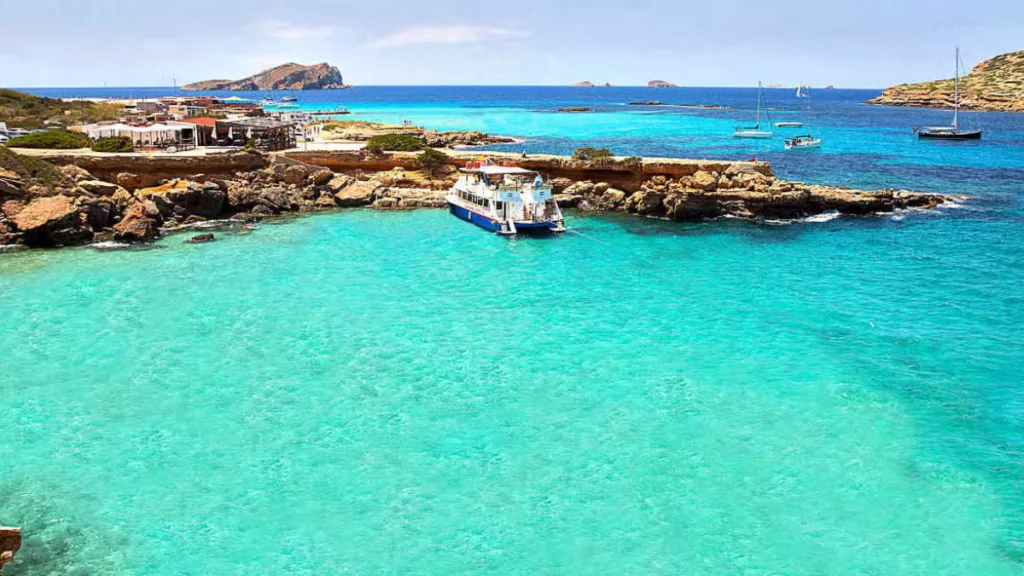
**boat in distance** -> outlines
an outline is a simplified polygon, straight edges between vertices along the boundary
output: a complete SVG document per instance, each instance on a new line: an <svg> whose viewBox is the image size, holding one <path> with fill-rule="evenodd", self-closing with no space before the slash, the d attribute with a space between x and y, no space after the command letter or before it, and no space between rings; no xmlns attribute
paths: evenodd
<svg viewBox="0 0 1024 576"><path fill-rule="evenodd" d="M758 86L757 113L755 125L747 126L737 125L733 135L736 138L749 139L767 139L772 138L774 134L773 130L765 130L761 129L761 123L762 109L766 113L768 127L772 128L773 125L770 112L765 101L762 84L759 81Z"/></svg>
<svg viewBox="0 0 1024 576"><path fill-rule="evenodd" d="M510 163L496 164L485 158L477 161L469 162L464 169L460 169L460 176L446 197L450 213L459 218L492 232L507 236L533 232L560 233L565 231L563 215L554 197L550 183L545 181L539 173L515 166Z"/></svg>
<svg viewBox="0 0 1024 576"><path fill-rule="evenodd" d="M813 137L809 132L807 135L802 135L786 139L785 144L785 150L802 149L813 149L820 148L822 143L822 139Z"/></svg>

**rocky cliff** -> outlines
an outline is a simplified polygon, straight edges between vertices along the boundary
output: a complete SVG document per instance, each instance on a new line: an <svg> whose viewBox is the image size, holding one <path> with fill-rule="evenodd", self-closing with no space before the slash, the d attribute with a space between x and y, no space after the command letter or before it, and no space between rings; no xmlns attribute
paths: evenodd
<svg viewBox="0 0 1024 576"><path fill-rule="evenodd" d="M289 63L260 72L260 73L238 81L222 80L208 80L187 85L181 88L189 91L212 90L251 91L276 90L319 90L347 88L338 68L325 63L306 66L294 63Z"/></svg>
<svg viewBox="0 0 1024 576"><path fill-rule="evenodd" d="M1024 51L1001 55L983 62L974 67L971 73L961 79L961 106L967 109L991 111L1024 112ZM868 104L914 107L939 108L952 108L954 104L954 79L947 79L915 84L905 84L886 89L880 97L870 100Z"/></svg>

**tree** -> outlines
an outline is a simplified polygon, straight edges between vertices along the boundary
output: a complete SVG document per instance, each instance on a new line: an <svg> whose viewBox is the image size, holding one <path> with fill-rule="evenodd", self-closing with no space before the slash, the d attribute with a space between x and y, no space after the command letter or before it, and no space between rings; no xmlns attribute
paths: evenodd
<svg viewBox="0 0 1024 576"><path fill-rule="evenodd" d="M427 148L416 158L416 166L428 171L432 176L436 170L449 163L449 156L441 151L431 148Z"/></svg>

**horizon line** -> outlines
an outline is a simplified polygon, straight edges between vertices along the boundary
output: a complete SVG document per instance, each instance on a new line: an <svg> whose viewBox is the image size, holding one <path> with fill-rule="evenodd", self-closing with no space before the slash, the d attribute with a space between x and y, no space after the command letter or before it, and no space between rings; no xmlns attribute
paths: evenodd
<svg viewBox="0 0 1024 576"><path fill-rule="evenodd" d="M248 93L271 92L343 92L347 90L362 88L394 88L399 87L414 88L573 88L580 90L618 88L641 88L662 91L668 91L676 89L757 89L756 85L748 86L742 85L714 86L682 85L674 87L652 87L641 84L626 84L607 86L600 85L588 86L574 86L570 84L366 84L352 86L346 89L302 89L234 90L184 90L179 86L46 86L0 87L0 89L19 90L48 89L107 89L111 90L126 89L165 89L189 92L227 92ZM872 87L847 87L831 86L836 90L883 90L886 88ZM767 90L793 89L798 86L781 85L773 87L763 86ZM812 89L825 90L826 86L806 86Z"/></svg>

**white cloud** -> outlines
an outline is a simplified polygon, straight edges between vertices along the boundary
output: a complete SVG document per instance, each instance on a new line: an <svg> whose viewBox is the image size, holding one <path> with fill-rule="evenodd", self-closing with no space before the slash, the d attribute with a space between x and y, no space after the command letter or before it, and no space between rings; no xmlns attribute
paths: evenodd
<svg viewBox="0 0 1024 576"><path fill-rule="evenodd" d="M273 21L264 23L259 26L259 31L263 34L274 38L290 40L302 39L321 38L332 36L335 32L334 28L330 26L304 26L282 21Z"/></svg>
<svg viewBox="0 0 1024 576"><path fill-rule="evenodd" d="M527 32L511 29L482 26L435 26L433 27L412 27L401 30L384 37L374 42L372 46L378 48L385 48L424 44L459 44L476 43L495 38L523 38L528 36Z"/></svg>

